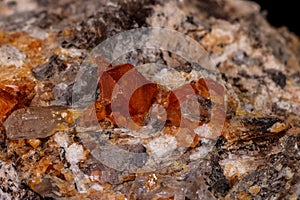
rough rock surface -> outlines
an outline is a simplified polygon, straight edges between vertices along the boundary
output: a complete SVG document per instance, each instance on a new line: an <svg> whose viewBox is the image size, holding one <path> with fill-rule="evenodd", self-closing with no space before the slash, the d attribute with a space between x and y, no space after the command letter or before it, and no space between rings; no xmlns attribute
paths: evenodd
<svg viewBox="0 0 300 200"><path fill-rule="evenodd" d="M0 1L0 199L181 199L300 199L300 59L300 39L285 28L276 29L268 24L258 5L249 1L231 0L182 1L138 0L121 1L113 0L61 0L19 0L13 1ZM104 81L99 83L100 91L96 91L95 103L84 110L73 107L76 75L84 60L94 48L106 39L124 31L142 27L162 27L174 30L192 38L206 50L219 73L208 75L210 79L224 86L226 107L225 120L221 134L212 138L205 136L214 134L214 129L207 129L210 118L205 114L220 103L219 99L199 92L197 100L204 114L200 116L201 125L191 134L187 128L175 136L171 125L175 117L160 112L161 103L152 108L149 119L148 125L133 131L116 126L116 120L127 120L112 118L109 104L103 96L108 82L115 86L118 78L113 68ZM173 53L160 50L136 50L107 65L131 64L135 66L150 63L163 64L171 67L169 71L145 66L138 69L146 77L173 89L189 83L199 79L197 69L202 67L183 60ZM137 109L146 105L135 102L146 102L148 96L137 94L133 105L137 120L146 116ZM194 121L193 108L187 106L185 115L190 121ZM171 102L173 98L161 96L161 101ZM176 107L168 106L167 111L176 113ZM167 128L159 131L165 118ZM100 58L99 65L106 65ZM199 91L206 92L204 85Z"/></svg>

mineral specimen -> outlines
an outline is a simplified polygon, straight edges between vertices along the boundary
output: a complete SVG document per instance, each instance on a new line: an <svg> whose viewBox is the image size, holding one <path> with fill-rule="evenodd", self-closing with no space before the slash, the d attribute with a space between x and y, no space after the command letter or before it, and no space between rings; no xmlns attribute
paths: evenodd
<svg viewBox="0 0 300 200"><path fill-rule="evenodd" d="M258 5L250 1L234 0L181 1L143 0L95 0L29 1L18 0L14 1L0 1L0 199L141 199L145 200L176 199L300 199L299 169L300 151L300 64L299 38L285 28L275 28L269 25ZM158 30L168 30L173 34L154 34ZM121 35L129 30L133 33L140 31L144 34ZM153 40L140 45L140 41L154 36ZM122 44L125 49L115 48L116 44ZM186 57L180 55L181 52L189 52ZM152 47L173 47L171 49ZM191 49L192 44L198 48Z"/></svg>

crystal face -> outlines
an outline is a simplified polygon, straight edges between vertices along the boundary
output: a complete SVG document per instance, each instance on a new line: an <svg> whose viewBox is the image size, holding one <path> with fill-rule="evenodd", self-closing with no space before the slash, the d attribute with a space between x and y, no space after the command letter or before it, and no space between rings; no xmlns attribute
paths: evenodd
<svg viewBox="0 0 300 200"><path fill-rule="evenodd" d="M0 119L3 119L6 115L7 114L12 110L17 103L17 100L11 95L5 91L1 90L0 91Z"/></svg>
<svg viewBox="0 0 300 200"><path fill-rule="evenodd" d="M31 81L26 79L22 79L22 80L15 81L9 80L11 81L3 81L0 85L0 121L4 121L11 112L17 109L27 106L30 102L34 95L34 88L35 84Z"/></svg>
<svg viewBox="0 0 300 200"><path fill-rule="evenodd" d="M223 105L223 100L224 90L222 86L213 80L201 78L196 81L192 81L172 90L160 84L151 81L145 78L133 65L127 64L110 67L108 70L102 73L99 79L100 96L94 104L97 118L100 121L108 119L113 123L115 127L122 127L137 130L151 121L151 117L155 117L164 124L163 132L169 134L174 135L180 128L183 133L191 132L188 134L195 135L193 130L198 126L209 122L211 117L212 104L219 105ZM159 113L165 113L166 117L158 117ZM154 112L154 107L159 110Z"/></svg>

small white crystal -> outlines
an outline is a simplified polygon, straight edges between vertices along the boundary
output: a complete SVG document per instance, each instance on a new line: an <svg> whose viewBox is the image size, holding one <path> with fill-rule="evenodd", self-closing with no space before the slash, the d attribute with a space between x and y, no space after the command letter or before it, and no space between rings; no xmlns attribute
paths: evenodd
<svg viewBox="0 0 300 200"><path fill-rule="evenodd" d="M177 147L177 142L175 137L169 136L162 136L157 138L156 138L147 144L147 149L151 155L152 154L155 157L159 159L162 159L167 156L171 154Z"/></svg>
<svg viewBox="0 0 300 200"><path fill-rule="evenodd" d="M0 47L0 66L9 66L14 65L17 67L21 67L23 64L23 60L27 57L19 51L16 47L8 45L5 45Z"/></svg>
<svg viewBox="0 0 300 200"><path fill-rule="evenodd" d="M67 148L70 142L68 134L64 132L59 132L55 134L54 138L55 142L57 142L59 146L65 148L63 149L67 149Z"/></svg>
<svg viewBox="0 0 300 200"><path fill-rule="evenodd" d="M70 164L77 164L79 161L84 159L84 150L82 146L83 145L79 145L75 143L74 143L66 149L66 158Z"/></svg>
<svg viewBox="0 0 300 200"><path fill-rule="evenodd" d="M79 168L78 165L73 165L72 162L70 168L73 173L74 177L74 181L76 184L77 189L79 193L87 193L87 185L84 183L90 178L82 172ZM79 145L77 146L82 146L80 145Z"/></svg>
<svg viewBox="0 0 300 200"><path fill-rule="evenodd" d="M103 191L103 187L101 185L97 184L93 184L91 188L97 191Z"/></svg>
<svg viewBox="0 0 300 200"><path fill-rule="evenodd" d="M210 127L208 124L202 124L204 125L198 126L198 127L194 129L194 132L200 136L200 137L207 138L212 138L213 135Z"/></svg>

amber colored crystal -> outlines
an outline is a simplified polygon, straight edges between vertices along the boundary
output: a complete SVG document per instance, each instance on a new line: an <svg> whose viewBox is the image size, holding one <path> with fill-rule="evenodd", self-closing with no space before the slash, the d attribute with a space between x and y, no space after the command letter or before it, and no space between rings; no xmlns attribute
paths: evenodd
<svg viewBox="0 0 300 200"><path fill-rule="evenodd" d="M158 92L156 84L151 83L147 80L136 70L134 66L127 64L116 66L109 70L102 73L99 81L100 93L100 98L97 102L103 102L105 105L105 102L112 103L115 110L114 114L113 112L114 121L117 119L119 127L121 125L126 126L129 120L128 121L129 116L136 124L140 126L143 124L145 117L149 110L154 98ZM103 118L101 114L96 109L98 120L102 120ZM117 85L122 91L117 92L113 98L114 89L116 90ZM107 114L110 114L110 106L105 110L108 110ZM138 83L142 86L137 87ZM122 81L118 81L121 79L122 77Z"/></svg>
<svg viewBox="0 0 300 200"><path fill-rule="evenodd" d="M131 97L129 103L129 111L131 115L143 115L147 112L149 111L151 105L152 105L154 97L157 95L158 90L156 84L148 84L141 87L136 90L135 91Z"/></svg>
<svg viewBox="0 0 300 200"><path fill-rule="evenodd" d="M198 142L194 130L197 126L201 125L205 122L200 120L200 115L209 120L211 113L211 108L198 102L197 98L194 99L199 106L190 105L188 101L193 96L200 97L205 100L210 101L223 105L223 98L224 90L222 86L214 80L201 78L197 81L182 86L171 91L164 86L149 81L133 66L129 64L125 64L109 68L109 70L101 72L99 69L100 80L99 80L100 96L96 103L88 108L89 116L91 116L91 112L96 112L97 120L101 121L107 118L119 127L126 127L132 129L138 128L144 125L149 113L150 109L153 104L160 104L166 111L166 122L163 131L166 134L175 136L179 140L180 146L195 146ZM182 116L182 106L185 105L189 110L195 111L194 115L199 115L197 120L192 120ZM224 118L224 112L222 112L222 106L219 106L216 118Z"/></svg>
<svg viewBox="0 0 300 200"><path fill-rule="evenodd" d="M170 94L168 96L167 118L168 121L172 126L183 127L181 126L185 124L186 119L184 119L181 115L181 107L191 96L196 95L196 94L191 85L192 84L186 84L170 92ZM193 128L197 126L199 124L197 122L193 127ZM199 112L200 114L200 109Z"/></svg>
<svg viewBox="0 0 300 200"><path fill-rule="evenodd" d="M42 141L38 139L28 139L26 142L31 146L34 148L36 148L41 145Z"/></svg>
<svg viewBox="0 0 300 200"><path fill-rule="evenodd" d="M36 162L34 169L34 173L38 175L38 176L44 174L51 163L51 161L49 157L43 157L37 164Z"/></svg>
<svg viewBox="0 0 300 200"><path fill-rule="evenodd" d="M197 94L203 97L208 98L210 97L209 88L208 88L206 79L202 78L201 78L196 82L191 84L191 85L194 89L196 93Z"/></svg>
<svg viewBox="0 0 300 200"><path fill-rule="evenodd" d="M11 112L13 108L14 108L17 103L17 99L14 96L3 90L0 90L0 120L3 120L9 112Z"/></svg>
<svg viewBox="0 0 300 200"><path fill-rule="evenodd" d="M99 102L95 102L95 106L97 118L99 120L103 120L105 118L106 114L105 106L104 106Z"/></svg>
<svg viewBox="0 0 300 200"><path fill-rule="evenodd" d="M26 79L21 79L23 80L18 80L14 82L12 81L3 81L0 85L0 121L4 121L8 114L9 114L15 109L21 108L28 105L33 97L34 95L34 88L35 84L31 81Z"/></svg>
<svg viewBox="0 0 300 200"><path fill-rule="evenodd" d="M174 126L179 127L181 122L181 114L180 103L177 97L174 93L175 92L170 92L168 96L167 116L167 123L170 125Z"/></svg>
<svg viewBox="0 0 300 200"><path fill-rule="evenodd" d="M139 126L143 125L143 123L148 112L153 102L152 102L158 91L156 85L157 84L148 84L141 87L140 87L135 90L132 95L126 95L127 91L126 90L131 87L126 85L122 86L123 89L124 87L124 93L120 93L113 101L114 110L113 116L117 118L120 118L119 114L129 119L127 120L130 121L129 118L131 119ZM123 124L117 124L120 125L125 125Z"/></svg>
<svg viewBox="0 0 300 200"><path fill-rule="evenodd" d="M101 99L109 101L111 101L113 90L118 80L126 73L134 68L135 67L129 64L125 64L123 65L116 66L111 69L101 73L102 72L99 72L100 80L99 79L99 84L101 95Z"/></svg>

